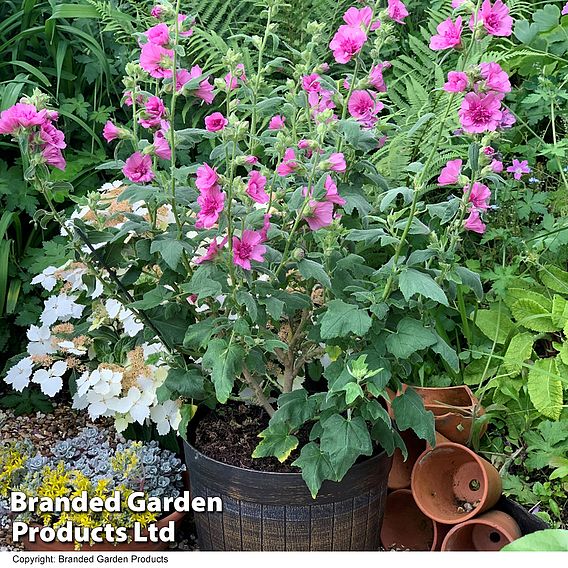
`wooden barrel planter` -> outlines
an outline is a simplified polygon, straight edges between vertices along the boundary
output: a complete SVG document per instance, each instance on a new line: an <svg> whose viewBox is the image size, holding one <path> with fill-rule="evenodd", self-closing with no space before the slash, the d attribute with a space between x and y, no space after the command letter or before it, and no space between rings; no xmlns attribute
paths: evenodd
<svg viewBox="0 0 568 568"><path fill-rule="evenodd" d="M221 551L350 551L379 550L380 534L385 505L391 458L384 452L356 464L339 483L326 481L314 500L300 474L263 472L225 464L210 458L184 442L186 464L190 473L191 493L193 497L220 497L223 503L223 512L194 513L200 550Z"/></svg>

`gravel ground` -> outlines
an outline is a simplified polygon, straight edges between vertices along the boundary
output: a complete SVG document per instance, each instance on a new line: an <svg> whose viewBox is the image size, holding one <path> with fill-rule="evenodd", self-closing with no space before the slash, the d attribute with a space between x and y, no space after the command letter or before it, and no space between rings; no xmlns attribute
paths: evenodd
<svg viewBox="0 0 568 568"><path fill-rule="evenodd" d="M58 441L75 436L85 427L94 426L85 412L79 412L72 409L66 403L55 403L54 412L50 414L37 413L33 415L15 416L11 410L4 411L0 409L0 442L7 442L30 439L41 454L49 454L51 446ZM170 550L197 550L197 543L191 518L189 514L181 524L178 533L179 540L170 546ZM11 540L11 523L8 514L7 502L0 501L0 551L18 550L19 545L15 545ZM96 426L100 429L108 426L111 432L110 423L106 425L98 420Z"/></svg>

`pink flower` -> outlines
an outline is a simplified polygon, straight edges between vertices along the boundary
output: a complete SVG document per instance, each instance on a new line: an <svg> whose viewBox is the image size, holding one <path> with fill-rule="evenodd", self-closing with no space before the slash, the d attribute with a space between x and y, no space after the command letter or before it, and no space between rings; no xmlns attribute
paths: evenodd
<svg viewBox="0 0 568 568"><path fill-rule="evenodd" d="M296 161L296 156L294 151L292 148L288 148L285 152L283 157L283 161L277 166L276 170L279 176L284 177L292 173L297 169L298 165Z"/></svg>
<svg viewBox="0 0 568 568"><path fill-rule="evenodd" d="M60 149L55 146L47 144L42 151L42 156L46 163L47 164L56 168L60 170L64 171L66 167L66 162Z"/></svg>
<svg viewBox="0 0 568 568"><path fill-rule="evenodd" d="M179 69L176 74L176 90L181 91L188 82L194 79L197 79L203 76L201 68L196 65L191 68L191 72L184 69ZM198 98L202 100L207 104L211 104L214 99L214 87L209 82L209 78L204 78L199 84L198 89L192 89L191 93Z"/></svg>
<svg viewBox="0 0 568 568"><path fill-rule="evenodd" d="M383 70L390 67L392 65L388 62L384 62L376 65L372 66L369 74L369 84L373 87L380 92L386 92L387 88L383 76Z"/></svg>
<svg viewBox="0 0 568 568"><path fill-rule="evenodd" d="M500 173L502 172L504 167L502 162L498 160L494 159L493 159L490 165L491 169L494 173Z"/></svg>
<svg viewBox="0 0 568 568"><path fill-rule="evenodd" d="M280 115L276 115L271 118L268 128L271 130L278 130L284 127L285 121L286 121L285 117L284 117Z"/></svg>
<svg viewBox="0 0 568 568"><path fill-rule="evenodd" d="M189 37L193 35L193 29L191 28L184 30L183 31L184 26L184 22L187 20L188 16L185 14L179 14L178 16L179 34L181 37ZM195 22L193 21L190 23L192 24Z"/></svg>
<svg viewBox="0 0 568 568"><path fill-rule="evenodd" d="M347 10L343 16L343 20L350 26L359 26L365 31L369 28L372 32L380 27L380 21L376 20L371 26L371 20L373 13L372 9L369 6L359 9L352 7Z"/></svg>
<svg viewBox="0 0 568 568"><path fill-rule="evenodd" d="M333 210L334 204L330 201L325 201L319 202L312 199L309 204L310 209L308 213L304 218L312 231L316 231L321 228L328 226L333 222Z"/></svg>
<svg viewBox="0 0 568 568"><path fill-rule="evenodd" d="M314 92L317 93L321 91L320 76L314 72L313 74L307 75L302 77L302 89L308 93Z"/></svg>
<svg viewBox="0 0 568 568"><path fill-rule="evenodd" d="M325 200L331 203L336 204L342 206L346 204L346 200L341 197L338 192L337 186L329 174L326 179L325 184L326 193Z"/></svg>
<svg viewBox="0 0 568 568"><path fill-rule="evenodd" d="M103 129L103 136L108 143L114 140L119 138L120 130L112 121L108 120L105 125Z"/></svg>
<svg viewBox="0 0 568 568"><path fill-rule="evenodd" d="M228 90L231 91L235 90L238 86L238 79L240 78L243 83L247 81L243 64L237 64L236 69L241 72L240 77L233 76L230 72L225 77L225 82Z"/></svg>
<svg viewBox="0 0 568 568"><path fill-rule="evenodd" d="M159 5L155 5L151 10L151 16L157 19L161 17L163 13L163 7Z"/></svg>
<svg viewBox="0 0 568 568"><path fill-rule="evenodd" d="M479 211L473 207L469 216L465 221L464 226L467 230L475 232L481 234L485 233L486 229L486 225L482 222Z"/></svg>
<svg viewBox="0 0 568 568"><path fill-rule="evenodd" d="M562 9L561 14L562 15L568 15L568 2L567 2Z"/></svg>
<svg viewBox="0 0 568 568"><path fill-rule="evenodd" d="M458 114L460 118L462 128L467 132L472 133L481 133L487 131L494 131L500 124L502 117L502 113L500 109L501 104L500 97L493 93L486 93L488 94L470 92L465 96Z"/></svg>
<svg viewBox="0 0 568 568"><path fill-rule="evenodd" d="M348 63L361 49L367 38L366 33L358 26L341 25L329 45L332 52L337 63Z"/></svg>
<svg viewBox="0 0 568 568"><path fill-rule="evenodd" d="M41 125L39 134L42 141L46 144L57 148L62 149L66 148L65 137L64 133L60 130L59 130L49 122L46 122Z"/></svg>
<svg viewBox="0 0 568 568"><path fill-rule="evenodd" d="M168 26L164 23L160 23L148 29L145 34L149 42L153 43L160 46L164 46L168 44L170 40L169 30Z"/></svg>
<svg viewBox="0 0 568 568"><path fill-rule="evenodd" d="M205 118L205 122L206 130L210 132L214 132L221 131L227 126L228 120L219 112L215 112Z"/></svg>
<svg viewBox="0 0 568 568"><path fill-rule="evenodd" d="M163 48L162 46L149 42L142 46L140 57L140 66L154 78L167 78L172 77L173 50Z"/></svg>
<svg viewBox="0 0 568 568"><path fill-rule="evenodd" d="M142 182L149 182L153 180L155 176L154 172L152 170L152 159L150 155L144 155L139 152L136 152L127 159L122 171L125 176L131 181L135 183Z"/></svg>
<svg viewBox="0 0 568 568"><path fill-rule="evenodd" d="M251 260L254 260L258 262L263 262L266 251L266 247L262 244L262 234L259 232L251 230L244 230L240 239L234 236L232 240L233 248L233 261L235 265L240 266L246 270L251 270Z"/></svg>
<svg viewBox="0 0 568 568"><path fill-rule="evenodd" d="M133 105L132 92L130 91L125 91L123 95L124 96L124 100L123 104L124 104L129 107ZM143 96L139 93L136 97L136 101L137 105L143 103Z"/></svg>
<svg viewBox="0 0 568 568"><path fill-rule="evenodd" d="M34 126L44 124L47 118L47 111L44 109L38 112L34 105L22 103L18 103L13 106L3 111L0 115L0 134L10 134L15 135L18 129L22 128L27 129Z"/></svg>
<svg viewBox="0 0 568 568"><path fill-rule="evenodd" d="M449 160L442 169L440 174L438 178L438 185L444 186L448 185L452 185L456 184L461 173L462 161L461 159Z"/></svg>
<svg viewBox="0 0 568 568"><path fill-rule="evenodd" d="M451 5L453 9L456 9L466 2L466 0L452 0L452 1Z"/></svg>
<svg viewBox="0 0 568 568"><path fill-rule="evenodd" d="M444 85L444 90L448 92L462 92L467 89L469 84L469 80L467 74L462 72L454 71L450 71L448 74L448 81Z"/></svg>
<svg viewBox="0 0 568 568"><path fill-rule="evenodd" d="M332 99L333 92L322 88L320 92L313 92L308 93L308 102L310 106L312 115L315 119L326 110L335 108L335 104ZM337 116L333 115L330 120L336 120Z"/></svg>
<svg viewBox="0 0 568 568"><path fill-rule="evenodd" d="M250 172L246 193L256 202L262 204L268 203L270 199L269 195L266 193L265 188L267 180L265 176L261 175L259 171L254 170Z"/></svg>
<svg viewBox="0 0 568 568"><path fill-rule="evenodd" d="M341 172L342 173L346 171L346 164L345 159L343 153L332 153L326 161L329 164L326 169L333 171Z"/></svg>
<svg viewBox="0 0 568 568"><path fill-rule="evenodd" d="M400 0L388 0L388 14L391 19L397 23L404 24L404 18L408 16L409 14L404 3Z"/></svg>
<svg viewBox="0 0 568 568"><path fill-rule="evenodd" d="M148 98L143 111L142 117L138 122L145 128L153 128L160 126L162 118L166 113L166 109L163 101L159 97L153 96Z"/></svg>
<svg viewBox="0 0 568 568"><path fill-rule="evenodd" d="M211 167L206 163L197 168L196 175L197 175L196 182L197 189L201 192L205 192L210 190L218 184L219 177L215 169Z"/></svg>
<svg viewBox="0 0 568 568"><path fill-rule="evenodd" d="M247 155L249 156L245 156L244 159L245 163L246 163L250 165L255 165L259 161L258 157L257 157L253 155Z"/></svg>
<svg viewBox="0 0 568 568"><path fill-rule="evenodd" d="M270 223L271 214L268 213L264 215L263 227L260 232L261 236L261 242L265 242L267 240L268 236L268 232L270 228L271 224Z"/></svg>
<svg viewBox="0 0 568 568"><path fill-rule="evenodd" d="M509 8L500 0L496 0L492 6L491 0L484 0L481 8L477 14L477 21L481 21L488 34L496 36L511 36L513 20L509 13ZM469 24L472 26L474 19L473 14Z"/></svg>
<svg viewBox="0 0 568 568"><path fill-rule="evenodd" d="M483 153L487 156L492 156L495 154L495 150L494 148L490 146L487 146L483 148Z"/></svg>
<svg viewBox="0 0 568 568"><path fill-rule="evenodd" d="M503 109L502 112L502 117L500 122L499 127L504 129L512 127L515 123L516 119L512 112L511 112L507 109Z"/></svg>
<svg viewBox="0 0 568 568"><path fill-rule="evenodd" d="M507 93L511 91L511 85L507 74L498 63L492 62L488 63L481 63L479 67L481 75L485 80L485 85L488 90L496 91L502 93Z"/></svg>
<svg viewBox="0 0 568 568"><path fill-rule="evenodd" d="M159 158L166 160L171 160L172 155L170 146L164 132L161 129L154 134L153 146L154 152Z"/></svg>
<svg viewBox="0 0 568 568"><path fill-rule="evenodd" d="M223 247L225 246L228 240L228 237L226 237L222 240L220 244L217 243L217 238L215 237L209 246L205 254L198 258L194 259L194 263L199 265L201 263L214 260Z"/></svg>
<svg viewBox="0 0 568 568"><path fill-rule="evenodd" d="M454 24L451 18L449 18L442 22L437 27L437 34L431 37L430 44L430 48L433 50L443 50L461 46L462 20L461 16L459 16Z"/></svg>
<svg viewBox="0 0 568 568"><path fill-rule="evenodd" d="M385 107L381 102L376 100L375 94L366 90L354 90L352 93L348 103L349 114L364 126L369 128L375 125L378 119L376 115Z"/></svg>
<svg viewBox="0 0 568 568"><path fill-rule="evenodd" d="M195 227L199 229L203 228L208 229L214 226L217 222L221 213L224 208L225 193L220 190L219 186L216 185L199 195L197 201L200 207L200 211L198 212Z"/></svg>
<svg viewBox="0 0 568 568"><path fill-rule="evenodd" d="M528 164L527 160L520 161L513 158L512 165L507 168L507 172L513 173L516 180L520 180L523 174L527 174L532 171Z"/></svg>
<svg viewBox="0 0 568 568"><path fill-rule="evenodd" d="M479 210L483 210L484 211L488 209L489 203L491 196L491 192L489 188L485 185L479 182L475 182L472 187L471 191L469 193L469 202L472 203L473 207ZM469 190L469 186L464 187L464 193L467 193Z"/></svg>

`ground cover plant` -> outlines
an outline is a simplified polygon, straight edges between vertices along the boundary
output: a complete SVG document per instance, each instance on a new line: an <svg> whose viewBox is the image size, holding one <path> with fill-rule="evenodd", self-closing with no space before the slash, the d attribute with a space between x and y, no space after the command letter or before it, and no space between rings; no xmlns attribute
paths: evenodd
<svg viewBox="0 0 568 568"><path fill-rule="evenodd" d="M79 2L131 48L120 95L108 101L119 110L102 129L109 159L92 158L109 183L80 193L52 172L77 158L64 147L68 128L57 121L62 102L35 88L1 114L1 131L21 152L23 180L46 202L38 222L62 232L56 241L59 262L41 266L32 282L45 290L43 311L28 332L28 350L7 365L6 382L18 391L68 396L93 417L113 416L118 430L136 434L144 424L159 435L185 433L197 407L248 401L262 407L270 418L252 457L272 457L299 467L314 496L324 479L340 480L360 456L404 446L394 425L432 441L433 419L410 389L392 401L394 421L384 408L403 383L428 387L467 383L479 392L490 436L470 441L501 466L508 491L559 526L566 521L566 440L564 436L568 322L565 126L566 7L560 3L492 2L374 2L330 8L314 1L314 13L334 13L325 23L305 22L306 34L297 38L288 15L299 11L274 0L253 11L250 3L213 3L186 14L184 3L160 2L125 22L101 13L113 3ZM68 196L78 203L71 215L60 203Z"/></svg>

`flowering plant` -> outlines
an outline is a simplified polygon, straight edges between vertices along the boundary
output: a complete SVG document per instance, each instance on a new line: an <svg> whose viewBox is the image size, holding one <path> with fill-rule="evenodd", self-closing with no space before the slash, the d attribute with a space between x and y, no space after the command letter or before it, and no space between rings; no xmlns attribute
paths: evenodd
<svg viewBox="0 0 568 568"><path fill-rule="evenodd" d="M283 58L266 61L266 45L277 37L274 19L280 2L267 2L265 36L248 38L258 55L257 69L245 69L240 53L229 48L224 59L227 74L213 80L197 65L186 69L184 43L192 34L193 19L165 0L154 8L155 25L138 36L141 57L127 66L123 103L132 109L131 125L105 124L104 137L115 146L115 159L100 168L121 171L122 179L85 196L68 221L54 208L47 165L55 165L47 148L62 146L59 134L41 143L47 113L45 100L36 93L23 123L16 111L1 117L1 129L18 139L28 163L25 175L44 192L72 247L75 262L45 270L35 281L54 294L46 302L40 326L31 329L29 354L9 371L8 382L22 389L32 380L50 395L60 390L69 368L75 407L86 408L92 417L114 416L118 430L152 418L161 434L177 428L183 436L197 405L245 400L261 405L271 417L253 457L274 456L284 462L294 450L300 455L295 461L314 496L325 479L340 480L360 456L369 456L379 447L391 452L404 446L397 430L411 429L434 444L434 419L411 388L401 393L400 382L424 382L424 369L457 376L461 365L450 338L459 321L468 335L468 297L483 295L478 275L460 265L459 249L465 231L485 232L483 217L490 209L491 191L485 182L497 181L503 166L491 144L515 119L503 103L510 86L506 73L494 62L474 63L477 44L512 32L508 10L502 2L456 3L456 9L468 14L471 30L462 29L462 17L441 24L431 42L432 50L464 49L459 70L448 73L446 109L434 125L438 137L425 162L412 164L405 187L391 187L368 157L388 142L383 135L397 109L385 107L389 62L379 60L381 47L389 43L409 12L400 0L389 0L386 11L373 2L349 9L328 46L343 80L334 79L335 68L316 58L322 27L314 22L309 29L311 40L282 75ZM459 112L461 127L455 134L469 139L468 157L449 161L440 173L431 167L460 93L465 92ZM438 175L438 187L459 186L458 194L429 204L423 199ZM185 117L194 105L214 105L200 128L186 128ZM389 385L398 394L391 403L396 426L387 411ZM310 441L299 448L298 431L310 427ZM434 117L425 116L414 128L421 128Z"/></svg>

